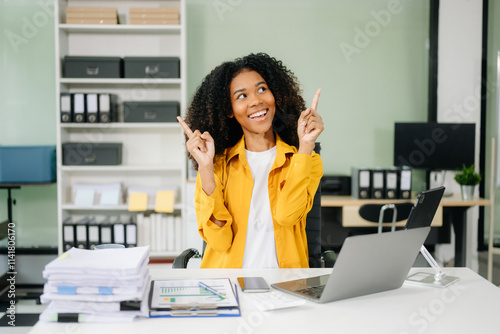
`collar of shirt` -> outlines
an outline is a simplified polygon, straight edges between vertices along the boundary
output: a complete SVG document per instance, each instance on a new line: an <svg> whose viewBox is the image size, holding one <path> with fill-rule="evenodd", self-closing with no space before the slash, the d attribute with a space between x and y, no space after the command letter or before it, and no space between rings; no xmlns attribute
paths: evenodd
<svg viewBox="0 0 500 334"><path fill-rule="evenodd" d="M277 133L275 133L276 138L277 154L274 164L271 169L279 168L285 163L286 159L286 154L292 154L297 152L296 148L287 144L287 143L283 141ZM237 144L230 148L226 149L225 154L227 158L227 163L229 163L233 157L238 155L240 160L244 165L246 167L248 167L248 163L246 159L245 152L245 140L243 135Z"/></svg>

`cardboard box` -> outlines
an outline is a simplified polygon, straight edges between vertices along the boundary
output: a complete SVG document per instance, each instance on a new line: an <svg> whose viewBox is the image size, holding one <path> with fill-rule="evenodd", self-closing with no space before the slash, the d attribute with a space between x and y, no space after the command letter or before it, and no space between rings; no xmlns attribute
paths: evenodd
<svg viewBox="0 0 500 334"><path fill-rule="evenodd" d="M159 14L155 13L132 13L129 15L129 19L134 19L155 20L179 20L179 14L177 13L170 13L166 14L160 13Z"/></svg>
<svg viewBox="0 0 500 334"><path fill-rule="evenodd" d="M179 13L179 8L171 7L158 7L152 8L154 7L136 8L133 7L128 9L130 14L137 13L157 13L157 14L161 13L165 14L172 13Z"/></svg>
<svg viewBox="0 0 500 334"><path fill-rule="evenodd" d="M116 19L95 18L67 18L66 20L66 24L102 24L102 25L106 24L110 25L114 25L118 24L118 20Z"/></svg>
<svg viewBox="0 0 500 334"><path fill-rule="evenodd" d="M113 13L117 16L117 8L113 7L87 7L71 6L66 8L66 13L90 13L94 12L103 13Z"/></svg>
<svg viewBox="0 0 500 334"><path fill-rule="evenodd" d="M87 19L91 18L92 19L99 19L97 18L104 19L117 19L117 17L116 13L112 12L69 12L66 14L66 18L79 19Z"/></svg>
<svg viewBox="0 0 500 334"><path fill-rule="evenodd" d="M171 19L163 19L165 20L159 19L129 19L129 24L134 25L179 25L180 21L179 20Z"/></svg>

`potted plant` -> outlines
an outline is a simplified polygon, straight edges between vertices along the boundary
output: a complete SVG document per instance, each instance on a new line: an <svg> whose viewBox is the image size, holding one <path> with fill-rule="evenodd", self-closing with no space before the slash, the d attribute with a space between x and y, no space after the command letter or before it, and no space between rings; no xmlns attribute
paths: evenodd
<svg viewBox="0 0 500 334"><path fill-rule="evenodd" d="M473 198L475 186L482 180L481 175L475 172L475 165L473 164L468 167L464 164L461 172L455 175L455 180L460 184L462 192L462 200L470 200Z"/></svg>

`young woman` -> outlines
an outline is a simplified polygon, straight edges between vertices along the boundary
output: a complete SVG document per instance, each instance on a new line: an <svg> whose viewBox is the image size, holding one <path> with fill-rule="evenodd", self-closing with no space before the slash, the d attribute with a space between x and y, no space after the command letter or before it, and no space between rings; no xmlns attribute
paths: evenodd
<svg viewBox="0 0 500 334"><path fill-rule="evenodd" d="M325 127L317 109L320 90L315 93L311 108L306 109L296 78L281 62L265 54L253 54L219 65L205 78L195 94L187 111L186 122L177 117L187 136L186 147L198 173L195 194L195 205L199 232L207 244L201 266L205 268L278 268L308 267L308 250L305 230L307 214L310 210L323 170L321 157L313 151L317 138Z"/></svg>

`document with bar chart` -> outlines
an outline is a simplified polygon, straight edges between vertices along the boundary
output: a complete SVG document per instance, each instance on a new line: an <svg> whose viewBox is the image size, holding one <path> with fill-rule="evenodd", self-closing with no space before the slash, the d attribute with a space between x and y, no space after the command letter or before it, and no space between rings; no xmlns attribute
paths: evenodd
<svg viewBox="0 0 500 334"><path fill-rule="evenodd" d="M181 280L177 279L171 280L156 280L151 282L150 297L150 310L157 310L194 309L213 309L238 307L238 302L229 278L222 278L220 279L191 279ZM200 287L200 282L205 285Z"/></svg>

